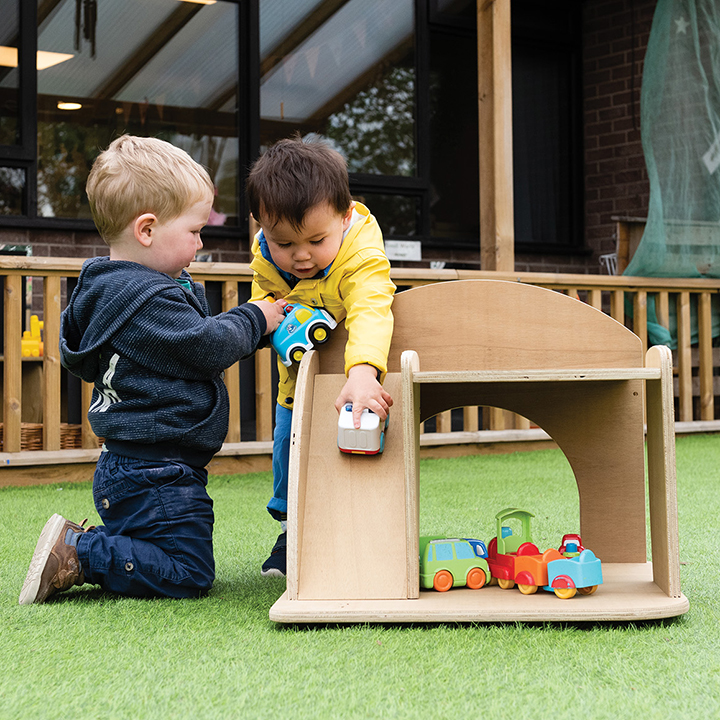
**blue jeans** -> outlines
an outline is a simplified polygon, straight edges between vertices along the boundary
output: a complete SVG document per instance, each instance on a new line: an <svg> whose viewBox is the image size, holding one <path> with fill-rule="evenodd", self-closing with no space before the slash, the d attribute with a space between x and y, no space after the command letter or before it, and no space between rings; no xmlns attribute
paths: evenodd
<svg viewBox="0 0 720 720"><path fill-rule="evenodd" d="M163 596L177 598L196 597L211 588L215 574L212 540L214 517L211 499L207 493L207 473L205 469L172 462L156 462L125 457L104 451L98 462L93 484L93 495L96 508L104 524L79 536L77 549L87 582L101 585L105 590L131 596Z"/></svg>
<svg viewBox="0 0 720 720"><path fill-rule="evenodd" d="M287 513L288 473L292 415L292 411L278 404L276 408L273 453L273 496L267 506L268 511L272 517L278 520L284 519Z"/></svg>

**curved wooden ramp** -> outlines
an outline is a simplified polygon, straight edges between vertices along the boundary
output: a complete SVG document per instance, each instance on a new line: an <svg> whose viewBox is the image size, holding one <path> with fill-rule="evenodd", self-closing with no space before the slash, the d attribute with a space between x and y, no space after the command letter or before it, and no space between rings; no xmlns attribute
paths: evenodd
<svg viewBox="0 0 720 720"><path fill-rule="evenodd" d="M402 423L402 400L398 373L389 374L384 384L395 400L382 454L371 456L347 455L337 449L337 414L333 405L345 381L344 375L317 375L317 353L313 352L304 357L299 377L296 401L303 409L293 427L288 525L297 532L289 532L288 563L288 592L297 600L328 599L408 598L408 535L406 519L407 499L404 477L404 457Z"/></svg>

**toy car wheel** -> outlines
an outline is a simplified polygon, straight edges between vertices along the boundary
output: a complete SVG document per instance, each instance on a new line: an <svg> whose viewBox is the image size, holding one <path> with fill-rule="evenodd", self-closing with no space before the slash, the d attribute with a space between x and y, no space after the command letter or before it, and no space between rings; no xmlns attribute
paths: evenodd
<svg viewBox="0 0 720 720"><path fill-rule="evenodd" d="M557 597L561 599L570 599L575 596L577 591L575 587L565 587L567 588L555 587L554 591Z"/></svg>
<svg viewBox="0 0 720 720"><path fill-rule="evenodd" d="M313 327L310 332L310 338L314 344L321 344L326 342L329 338L329 328L325 325L320 324Z"/></svg>
<svg viewBox="0 0 720 720"><path fill-rule="evenodd" d="M507 579L498 578L498 585L503 589L511 589L515 586L515 582L513 580Z"/></svg>
<svg viewBox="0 0 720 720"><path fill-rule="evenodd" d="M582 594L583 595L589 595L594 594L598 587L598 585L594 585L594 586L583 587L577 589L578 593Z"/></svg>
<svg viewBox="0 0 720 720"><path fill-rule="evenodd" d="M483 570L479 568L472 568L469 572L467 576L466 583L467 587L474 589L478 589L482 588L485 583L485 574Z"/></svg>
<svg viewBox="0 0 720 720"><path fill-rule="evenodd" d="M290 359L296 363L300 363L305 352L305 349L301 347L298 347L293 349L290 353Z"/></svg>
<svg viewBox="0 0 720 720"><path fill-rule="evenodd" d="M522 594L526 595L530 595L536 593L538 589L538 585L522 584L518 584L518 588Z"/></svg>
<svg viewBox="0 0 720 720"><path fill-rule="evenodd" d="M452 574L446 570L440 570L434 575L433 585L434 589L440 592L445 592L449 590L453 587L454 582Z"/></svg>

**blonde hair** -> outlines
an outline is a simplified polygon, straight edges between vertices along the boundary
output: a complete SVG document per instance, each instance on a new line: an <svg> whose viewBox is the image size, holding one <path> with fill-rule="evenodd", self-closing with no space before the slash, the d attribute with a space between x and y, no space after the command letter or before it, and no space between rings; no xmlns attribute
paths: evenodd
<svg viewBox="0 0 720 720"><path fill-rule="evenodd" d="M205 168L190 157L188 153L160 139L123 135L115 140L95 161L87 181L86 188L94 221L102 238L110 245L134 219L145 213L154 213L162 223L176 218L195 203L214 195L214 186Z"/></svg>

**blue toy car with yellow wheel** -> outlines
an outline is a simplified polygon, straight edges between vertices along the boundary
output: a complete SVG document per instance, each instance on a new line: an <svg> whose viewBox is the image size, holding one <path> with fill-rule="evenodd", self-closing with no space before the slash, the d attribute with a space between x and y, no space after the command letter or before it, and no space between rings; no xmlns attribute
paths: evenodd
<svg viewBox="0 0 720 720"><path fill-rule="evenodd" d="M284 311L286 316L279 326L270 336L270 342L278 354L283 365L289 366L293 363L299 363L304 353L314 347L327 341L331 332L338 324L331 315L323 309L310 307L297 303L285 305Z"/></svg>

